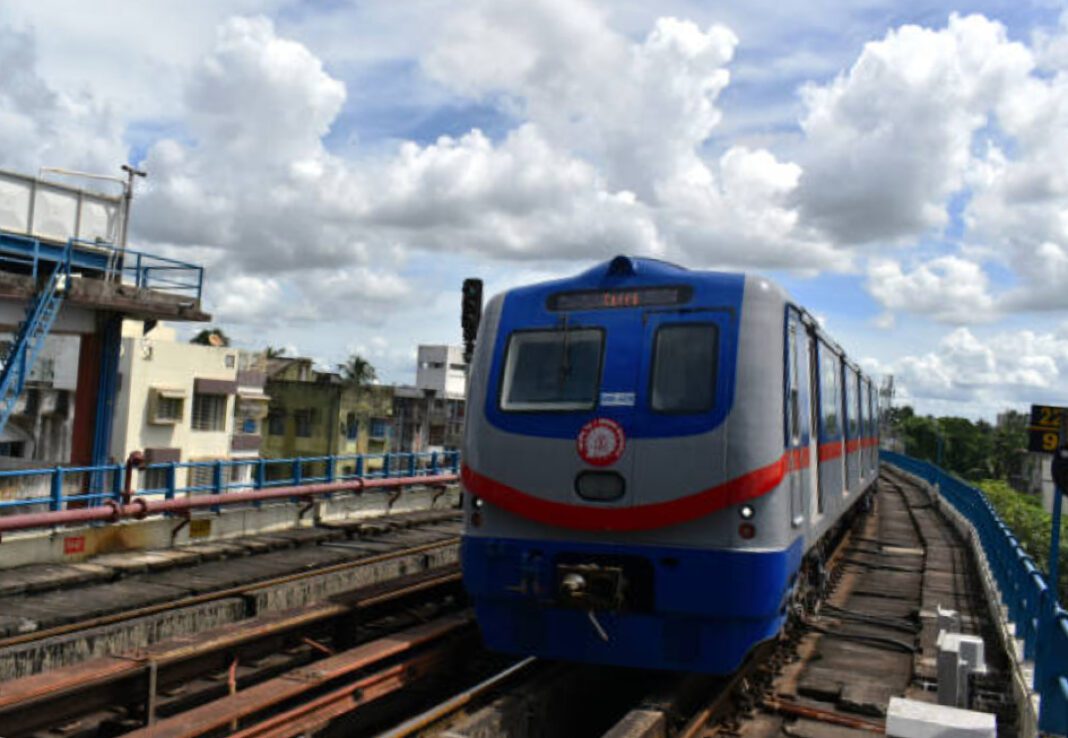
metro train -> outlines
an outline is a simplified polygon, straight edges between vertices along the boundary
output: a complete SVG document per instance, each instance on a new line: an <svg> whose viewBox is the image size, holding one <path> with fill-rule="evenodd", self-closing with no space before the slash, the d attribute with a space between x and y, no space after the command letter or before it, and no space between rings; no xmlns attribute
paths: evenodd
<svg viewBox="0 0 1068 738"><path fill-rule="evenodd" d="M565 660L716 674L733 673L757 644L777 636L790 613L818 584L827 538L868 493L878 473L877 396L871 381L804 309L794 304L780 287L759 276L691 270L657 260L619 256L573 277L509 290L487 302L470 368L462 473L464 495L463 576L486 646L493 650Z"/></svg>

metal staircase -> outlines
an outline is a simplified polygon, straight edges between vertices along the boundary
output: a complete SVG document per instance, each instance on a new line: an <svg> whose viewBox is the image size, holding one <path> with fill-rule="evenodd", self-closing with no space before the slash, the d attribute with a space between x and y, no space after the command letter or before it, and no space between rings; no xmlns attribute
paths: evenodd
<svg viewBox="0 0 1068 738"><path fill-rule="evenodd" d="M5 428L29 377L39 354L58 314L71 277L72 242L68 241L49 278L33 297L27 307L25 320L20 324L14 340L8 348L3 358L0 373L0 433Z"/></svg>

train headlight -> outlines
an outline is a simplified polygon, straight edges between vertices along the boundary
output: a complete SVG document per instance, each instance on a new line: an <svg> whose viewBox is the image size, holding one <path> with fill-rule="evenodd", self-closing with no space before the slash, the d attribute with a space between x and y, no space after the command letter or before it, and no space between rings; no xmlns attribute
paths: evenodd
<svg viewBox="0 0 1068 738"><path fill-rule="evenodd" d="M586 471L581 473L576 477L575 484L576 493L583 499L600 502L614 501L620 499L625 491L625 482L622 476L614 472Z"/></svg>
<svg viewBox="0 0 1068 738"><path fill-rule="evenodd" d="M750 520L754 517L755 513L754 508L750 505L743 505L739 510L740 517L745 520Z"/></svg>
<svg viewBox="0 0 1068 738"><path fill-rule="evenodd" d="M741 538L745 540L750 540L754 538L756 534L755 526L750 523L742 523L739 527L738 531Z"/></svg>

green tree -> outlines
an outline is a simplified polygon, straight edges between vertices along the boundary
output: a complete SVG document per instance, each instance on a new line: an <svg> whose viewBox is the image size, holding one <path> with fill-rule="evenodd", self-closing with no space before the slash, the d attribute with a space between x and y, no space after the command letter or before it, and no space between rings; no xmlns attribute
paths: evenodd
<svg viewBox="0 0 1068 738"><path fill-rule="evenodd" d="M1029 417L1024 412L1008 411L1001 416L999 426L993 430L991 459L994 477L1012 482L1020 480L1023 476L1027 459L1027 447L1028 443L1027 428L1029 424Z"/></svg>
<svg viewBox="0 0 1068 738"><path fill-rule="evenodd" d="M336 365L345 383L360 387L364 387L373 383L377 377L376 371L372 364L358 354L353 354L344 363Z"/></svg>
<svg viewBox="0 0 1068 738"><path fill-rule="evenodd" d="M219 346L230 346L230 340L220 328L216 327L208 329L203 329L196 334L189 342L193 344Z"/></svg>
<svg viewBox="0 0 1068 738"><path fill-rule="evenodd" d="M283 357L288 350L284 347L267 346L265 350L265 355L267 359Z"/></svg>
<svg viewBox="0 0 1068 738"><path fill-rule="evenodd" d="M987 480L978 484L1004 522L1012 531L1024 549L1042 570L1048 572L1048 555L1050 550L1052 523L1052 515L1043 509L1040 497L1017 492L1001 480ZM1063 520L1061 529L1059 590L1061 603L1068 602L1068 520Z"/></svg>

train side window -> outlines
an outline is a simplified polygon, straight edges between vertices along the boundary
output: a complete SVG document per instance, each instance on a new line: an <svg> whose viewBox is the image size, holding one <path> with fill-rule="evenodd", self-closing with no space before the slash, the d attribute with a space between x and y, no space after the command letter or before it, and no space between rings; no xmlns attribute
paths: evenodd
<svg viewBox="0 0 1068 738"><path fill-rule="evenodd" d="M696 413L710 411L714 405L719 337L718 327L712 323L680 323L662 325L657 330L654 342L650 403L654 411L668 413Z"/></svg>
<svg viewBox="0 0 1068 738"><path fill-rule="evenodd" d="M840 422L841 411L840 388L840 368L839 357L826 344L821 342L819 348L821 370L820 375L820 400L822 431L826 437L837 437L841 431Z"/></svg>
<svg viewBox="0 0 1068 738"><path fill-rule="evenodd" d="M869 381L863 380L861 386L862 389L860 401L862 405L863 427L863 436L867 438L872 436L871 392L871 385Z"/></svg>
<svg viewBox="0 0 1068 738"><path fill-rule="evenodd" d="M500 406L504 411L563 411L592 409L595 405L600 381L602 349L604 340L603 331L596 329L574 329L570 330L524 331L513 333L510 338L503 373Z"/></svg>
<svg viewBox="0 0 1068 738"><path fill-rule="evenodd" d="M860 421L859 415L858 380L858 376L856 371L847 365L843 365L846 391L846 412L848 435L849 439L855 439L859 437Z"/></svg>
<svg viewBox="0 0 1068 738"><path fill-rule="evenodd" d="M874 387L869 379L868 386L869 429L869 437L873 438L877 436L878 432L878 415L876 411L876 407Z"/></svg>

